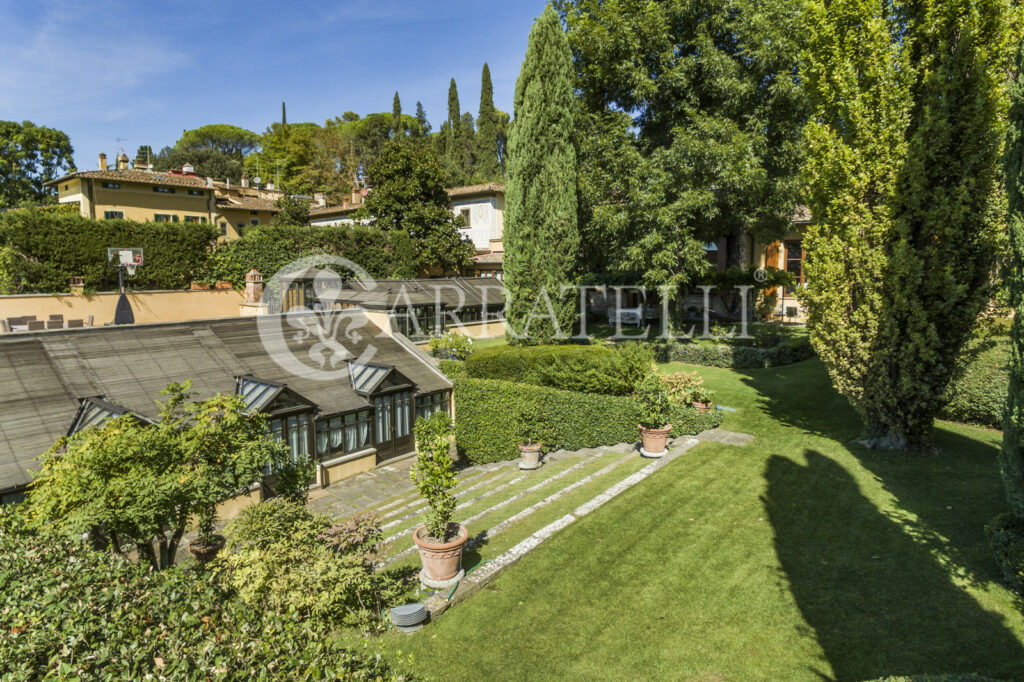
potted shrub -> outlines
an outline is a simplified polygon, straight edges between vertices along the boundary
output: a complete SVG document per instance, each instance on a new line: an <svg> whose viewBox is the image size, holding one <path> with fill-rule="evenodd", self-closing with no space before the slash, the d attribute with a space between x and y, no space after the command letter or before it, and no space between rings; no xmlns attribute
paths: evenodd
<svg viewBox="0 0 1024 682"><path fill-rule="evenodd" d="M516 431L521 459L519 466L520 470L534 470L540 467L543 447L552 443L554 439L550 428L539 407L531 402L520 413L516 423Z"/></svg>
<svg viewBox="0 0 1024 682"><path fill-rule="evenodd" d="M422 568L420 579L425 586L443 588L451 585L462 576L461 561L463 548L468 538L468 528L452 521L456 503L451 491L456 485L455 471L449 452L452 429L451 419L446 412L435 412L430 418L417 420L415 427L417 459L411 470L411 478L430 507L423 523L414 530L413 538L421 556Z"/></svg>
<svg viewBox="0 0 1024 682"><path fill-rule="evenodd" d="M640 420L639 427L641 435L643 454L651 456L661 456L667 449L667 442L672 426L667 423L670 415L670 401L664 383L658 375L651 375L640 384L637 391L636 397L640 405Z"/></svg>
<svg viewBox="0 0 1024 682"><path fill-rule="evenodd" d="M214 507L206 507L198 516L198 537L188 545L189 551L198 562L205 564L214 558L223 547L225 543L225 539L222 535L214 533L214 527L216 515Z"/></svg>
<svg viewBox="0 0 1024 682"><path fill-rule="evenodd" d="M711 391L702 386L698 386L691 394L691 403L699 412L708 412L713 406L711 398Z"/></svg>

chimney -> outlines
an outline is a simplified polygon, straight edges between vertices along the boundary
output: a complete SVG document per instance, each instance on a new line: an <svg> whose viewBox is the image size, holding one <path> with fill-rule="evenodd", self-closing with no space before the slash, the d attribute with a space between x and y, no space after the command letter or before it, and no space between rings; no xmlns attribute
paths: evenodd
<svg viewBox="0 0 1024 682"><path fill-rule="evenodd" d="M84 276L72 276L70 279L70 291L72 295L80 296L84 295Z"/></svg>
<svg viewBox="0 0 1024 682"><path fill-rule="evenodd" d="M361 202L361 195L358 188L353 188L351 192L351 202L353 206L359 206Z"/></svg>
<svg viewBox="0 0 1024 682"><path fill-rule="evenodd" d="M212 177L206 177L206 186L209 187L213 187L213 185L214 181L213 181Z"/></svg>
<svg viewBox="0 0 1024 682"><path fill-rule="evenodd" d="M273 182L268 182L266 188L268 190L275 190L275 187Z"/></svg>
<svg viewBox="0 0 1024 682"><path fill-rule="evenodd" d="M247 303L260 303L263 291L263 277L261 273L255 269L251 269L245 276L245 284L244 301Z"/></svg>
<svg viewBox="0 0 1024 682"><path fill-rule="evenodd" d="M105 153L99 153L98 157L99 161L98 162L98 166L99 170L103 171L107 171L107 157Z"/></svg>
<svg viewBox="0 0 1024 682"><path fill-rule="evenodd" d="M249 177L246 171L243 170L241 177L241 187L245 188L249 188Z"/></svg>
<svg viewBox="0 0 1024 682"><path fill-rule="evenodd" d="M226 190L231 188L230 182L230 178L226 178L225 181Z"/></svg>
<svg viewBox="0 0 1024 682"><path fill-rule="evenodd" d="M123 171L128 169L129 157L122 151L117 158L117 171Z"/></svg>
<svg viewBox="0 0 1024 682"><path fill-rule="evenodd" d="M194 166L190 162L186 162L182 168L182 173L185 175L195 175L195 170Z"/></svg>
<svg viewBox="0 0 1024 682"><path fill-rule="evenodd" d="M314 193L313 198L314 196L314 201L317 206L322 207L326 206L326 198L324 193Z"/></svg>

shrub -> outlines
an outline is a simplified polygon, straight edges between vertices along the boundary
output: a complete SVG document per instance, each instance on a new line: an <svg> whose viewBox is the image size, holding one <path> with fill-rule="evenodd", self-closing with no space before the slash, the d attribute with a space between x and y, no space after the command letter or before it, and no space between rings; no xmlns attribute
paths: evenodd
<svg viewBox="0 0 1024 682"><path fill-rule="evenodd" d="M798 337L787 340L776 346L767 348L737 345L715 344L696 341L681 342L677 341L661 342L655 345L655 356L659 362L678 362L706 366L741 369L774 367L789 364L810 358L814 354L809 342L805 337Z"/></svg>
<svg viewBox="0 0 1024 682"><path fill-rule="evenodd" d="M451 522L455 507L455 499L451 492L456 484L454 465L449 455L452 424L448 412L436 412L428 418L418 420L414 426L417 454L417 459L410 472L411 478L430 508L425 517L425 525L429 534L435 539L446 542L455 534Z"/></svg>
<svg viewBox="0 0 1024 682"><path fill-rule="evenodd" d="M542 411L552 434L551 448L571 450L636 441L641 414L639 402L631 396L612 396L574 392L506 381L465 377L454 378L457 420L455 425L456 443L468 460L476 464L518 458L516 425L519 415L531 405ZM690 407L674 406L672 416L673 436L698 433L716 426L721 422L721 415L716 411L700 413Z"/></svg>
<svg viewBox="0 0 1024 682"><path fill-rule="evenodd" d="M25 210L5 212L0 218L0 247L9 247L0 263L0 283L6 283L1 293L68 292L70 276L83 276L89 290L113 290L118 284L118 272L107 265L106 248L120 246L140 247L144 250L145 264L126 285L138 289L186 289L191 281L201 278L206 268L212 246L217 240L217 231L212 225L201 223L142 223L125 220L94 220L66 214Z"/></svg>
<svg viewBox="0 0 1024 682"><path fill-rule="evenodd" d="M1005 338L1000 338L990 347L967 359L946 393L947 403L940 414L941 418L998 428L1001 426L1004 407L1009 391L1009 372L1010 346Z"/></svg>
<svg viewBox="0 0 1024 682"><path fill-rule="evenodd" d="M1024 520L1011 514L1006 513L996 517L985 529L991 544L1004 581L1017 593L1024 597Z"/></svg>
<svg viewBox="0 0 1024 682"><path fill-rule="evenodd" d="M639 425L648 429L660 429L669 423L671 412L669 395L664 382L659 375L652 374L640 384L637 390L635 397L640 407Z"/></svg>
<svg viewBox="0 0 1024 682"><path fill-rule="evenodd" d="M473 342L471 338L465 335L457 333L453 331L449 331L442 336L436 337L430 339L429 346L431 353L434 357L452 360L465 360L471 353L473 349Z"/></svg>
<svg viewBox="0 0 1024 682"><path fill-rule="evenodd" d="M374 516L357 516L334 526L326 516L315 516L299 503L285 500L272 500L248 507L228 526L227 533L232 551L219 557L215 567L243 601L254 609L275 613L284 620L303 620L327 629L343 626L359 627L365 630L378 630L383 627L382 610L399 597L403 589L402 582L394 572L378 572L375 565L382 557L380 521Z"/></svg>
<svg viewBox="0 0 1024 682"><path fill-rule="evenodd" d="M449 360L443 359L438 361L438 367L440 371L450 378L453 378L457 376L462 376L466 374L465 363L459 360Z"/></svg>
<svg viewBox="0 0 1024 682"><path fill-rule="evenodd" d="M576 345L517 347L497 347L476 352L466 360L468 377L506 380L584 393L625 396L633 394L643 379L653 372L653 352L643 344L625 343L613 346L595 345Z"/></svg>
<svg viewBox="0 0 1024 682"><path fill-rule="evenodd" d="M329 632L306 622L252 608L207 571L176 567L154 572L121 556L93 549L79 539L26 528L15 506L0 507L0 556L4 557L0 580L0 653L5 679L170 679L190 681L232 679L241 671L272 671L276 679L313 680L356 679L404 679L381 656L359 654L339 646Z"/></svg>
<svg viewBox="0 0 1024 682"><path fill-rule="evenodd" d="M698 375L696 371L690 372L680 371L663 376L662 380L664 384L666 393L671 401L682 405L686 405L690 404L695 392L703 385L703 379Z"/></svg>

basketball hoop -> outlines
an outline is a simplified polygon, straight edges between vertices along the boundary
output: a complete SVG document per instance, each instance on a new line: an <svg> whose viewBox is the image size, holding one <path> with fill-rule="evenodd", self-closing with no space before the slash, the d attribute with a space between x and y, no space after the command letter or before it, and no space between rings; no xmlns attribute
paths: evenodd
<svg viewBox="0 0 1024 682"><path fill-rule="evenodd" d="M125 270L129 277L134 277L137 268L139 264L134 262L132 263L128 263L122 264Z"/></svg>

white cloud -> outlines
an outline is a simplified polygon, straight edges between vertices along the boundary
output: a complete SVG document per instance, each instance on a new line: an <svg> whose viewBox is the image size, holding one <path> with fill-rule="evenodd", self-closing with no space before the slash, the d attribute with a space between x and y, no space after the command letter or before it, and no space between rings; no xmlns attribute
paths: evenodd
<svg viewBox="0 0 1024 682"><path fill-rule="evenodd" d="M153 77L188 65L188 56L130 16L131 7L118 7L105 3L62 2L46 3L22 24L11 22L5 30L5 56L0 71L0 118L45 120L70 116L103 120L117 120L129 112L128 103L135 88Z"/></svg>

